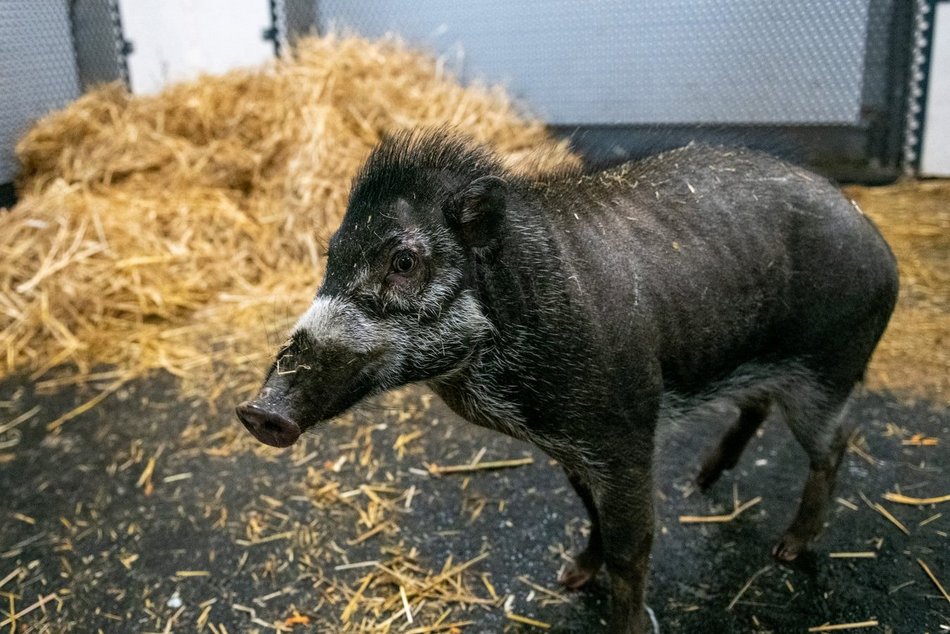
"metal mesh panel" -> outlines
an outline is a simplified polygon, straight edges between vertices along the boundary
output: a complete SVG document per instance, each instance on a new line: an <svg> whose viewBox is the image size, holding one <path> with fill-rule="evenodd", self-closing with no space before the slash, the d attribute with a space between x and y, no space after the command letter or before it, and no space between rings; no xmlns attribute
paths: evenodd
<svg viewBox="0 0 950 634"><path fill-rule="evenodd" d="M84 90L97 84L119 80L128 84L128 72L125 60L129 45L122 36L118 4L116 0L71 0L71 12L76 56L80 82Z"/></svg>
<svg viewBox="0 0 950 634"><path fill-rule="evenodd" d="M312 0L272 0L278 46L280 50L284 50L299 37L310 33L316 29L316 2Z"/></svg>
<svg viewBox="0 0 950 634"><path fill-rule="evenodd" d="M864 63L865 71L863 102L865 110L872 109L878 113L886 108L890 86L887 78L891 70L889 66L890 38L894 13L894 3L901 0L870 0L868 12L867 45Z"/></svg>
<svg viewBox="0 0 950 634"><path fill-rule="evenodd" d="M793 3L770 0L611 0L598 3L579 3L567 0L539 3L528 0L493 0L477 3L448 3L441 0L325 0L318 6L321 31L335 24L375 37L391 30L459 62L463 77L504 83L551 124L860 124L870 18L887 19L886 11L869 12L872 0L799 0Z"/></svg>
<svg viewBox="0 0 950 634"><path fill-rule="evenodd" d="M0 2L0 183L11 181L17 171L13 148L16 141L26 130L32 122L50 110L61 107L79 95L79 89L67 6L65 0L33 0L29 2Z"/></svg>

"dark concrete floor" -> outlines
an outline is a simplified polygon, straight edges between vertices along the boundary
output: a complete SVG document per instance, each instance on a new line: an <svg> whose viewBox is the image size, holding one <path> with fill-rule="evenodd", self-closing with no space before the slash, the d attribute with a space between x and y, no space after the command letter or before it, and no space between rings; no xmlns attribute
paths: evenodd
<svg viewBox="0 0 950 634"><path fill-rule="evenodd" d="M449 555L457 564L488 552L462 576L470 593L488 599L487 578L500 598L495 604L455 608L446 621L473 621L464 632L540 631L506 618L505 609L552 625L551 632L601 632L607 608L607 580L602 572L592 588L549 601L524 580L558 592L556 577L566 551L582 542L587 519L559 469L541 453L521 443L462 422L422 389L411 388L399 399L365 407L285 452L254 445L233 419L227 402L215 414L201 401L184 398L171 378L159 376L129 385L51 435L45 424L95 394L75 387L40 396L27 379L0 382L0 427L38 405L38 412L0 440L0 581L15 573L0 588L0 622L7 618L10 594L18 611L55 592L56 597L19 620L20 631L131 632L170 631L267 632L297 611L311 621L294 631L339 631L349 588L357 587L368 568L338 569L349 563L387 559L394 551L409 552L421 568L439 570ZM859 449L846 454L828 528L814 550L791 567L774 563L768 550L793 514L806 469L804 456L780 421L770 420L734 470L705 495L692 490L691 480L701 455L715 440L720 425L707 421L671 432L660 455L657 482L658 523L649 596L665 632L803 632L817 625L877 620L881 625L860 631L938 632L950 629L950 606L916 561L921 558L945 585L950 584L950 506L901 506L881 499L888 490L922 498L950 493L950 414L942 404L905 404L887 394L858 395L850 414L860 425ZM382 483L400 494L388 528L352 546L347 543L366 531L349 494L365 483ZM465 464L484 448L481 461L533 456L533 464L505 470L436 477L426 474L424 463ZM683 525L680 514L705 515L732 510L734 490L741 502L761 495L762 501L728 524ZM908 528L909 536L869 506L860 496L881 503ZM940 439L938 446L902 446L914 432ZM433 623L424 609L412 627L397 617L393 632ZM828 556L835 552L874 551L875 558L841 559ZM403 492L416 487L407 511ZM730 610L730 602L759 573Z"/></svg>

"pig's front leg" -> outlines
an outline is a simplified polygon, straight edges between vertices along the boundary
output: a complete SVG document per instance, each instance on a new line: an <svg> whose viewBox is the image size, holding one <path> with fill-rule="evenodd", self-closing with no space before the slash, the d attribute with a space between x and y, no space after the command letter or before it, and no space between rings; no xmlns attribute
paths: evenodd
<svg viewBox="0 0 950 634"><path fill-rule="evenodd" d="M594 497L586 477L572 470L565 467L565 471L570 482L575 491L581 499L588 513L591 525L589 538L587 547L575 556L574 560L564 571L560 577L559 582L567 588L573 590L579 589L589 583L596 575L603 563L603 547L598 514Z"/></svg>
<svg viewBox="0 0 950 634"><path fill-rule="evenodd" d="M644 604L644 600L654 528L654 515L650 461L653 447L641 447L635 448L610 466L603 482L598 484L594 489L603 546L605 564L610 577L611 597L611 611L608 632L620 634L648 634L656 631L656 622Z"/></svg>

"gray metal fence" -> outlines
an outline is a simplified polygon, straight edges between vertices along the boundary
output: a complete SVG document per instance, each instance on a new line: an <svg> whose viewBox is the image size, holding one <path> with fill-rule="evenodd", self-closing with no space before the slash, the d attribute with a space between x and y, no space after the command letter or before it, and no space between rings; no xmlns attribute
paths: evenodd
<svg viewBox="0 0 950 634"><path fill-rule="evenodd" d="M586 4L569 0L489 0L476 3L451 3L438 0L323 0L316 5L320 30L343 29L374 36L394 31L444 57L463 78L503 83L518 98L564 134L571 134L582 151L604 160L627 158L696 138L758 145L822 167L840 177L890 178L897 174L901 147L914 4L906 0L614 0Z"/></svg>
<svg viewBox="0 0 950 634"><path fill-rule="evenodd" d="M318 9L322 29L335 25L375 36L394 31L456 60L466 77L504 83L550 123L591 125L724 123L737 124L856 124L861 123L866 67L880 63L887 41L876 34L886 30L890 0L798 0L789 3L770 0L609 0L593 3L564 0L496 0L462 3L439 0L324 0Z"/></svg>
<svg viewBox="0 0 950 634"><path fill-rule="evenodd" d="M63 106L81 94L72 41L68 7L63 0L34 0L30 2L5 2L0 9L0 184L12 180L16 169L13 146L32 120L51 109Z"/></svg>

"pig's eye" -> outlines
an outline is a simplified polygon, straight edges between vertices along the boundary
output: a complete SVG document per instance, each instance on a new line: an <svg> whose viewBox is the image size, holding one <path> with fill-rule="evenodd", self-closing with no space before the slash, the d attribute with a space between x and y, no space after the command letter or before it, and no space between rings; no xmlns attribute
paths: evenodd
<svg viewBox="0 0 950 634"><path fill-rule="evenodd" d="M413 271L417 264L417 256L411 251L403 250L396 253L393 258L391 267L393 272L401 275L405 275Z"/></svg>

